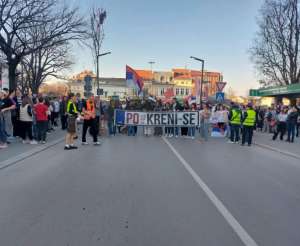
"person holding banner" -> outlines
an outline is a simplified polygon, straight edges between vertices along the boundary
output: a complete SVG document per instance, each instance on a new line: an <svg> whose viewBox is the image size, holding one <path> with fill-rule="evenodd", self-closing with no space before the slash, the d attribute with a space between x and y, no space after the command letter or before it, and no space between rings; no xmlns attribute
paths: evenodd
<svg viewBox="0 0 300 246"><path fill-rule="evenodd" d="M154 107L153 106L153 101L149 99L147 100L146 100L143 106L143 111L144 111L148 112L153 111ZM152 129L153 131L153 127L149 126L144 126L144 135L147 137L151 136L153 132Z"/></svg>
<svg viewBox="0 0 300 246"><path fill-rule="evenodd" d="M183 109L183 108L179 103L176 98L173 98L173 103L172 108L174 113L175 112L182 111ZM174 135L177 139L178 138L179 132L179 127L174 127L173 130Z"/></svg>
<svg viewBox="0 0 300 246"><path fill-rule="evenodd" d="M196 128L194 125L193 127L189 127L188 130L188 136L192 138L193 139L195 139L195 134ZM195 102L194 104L193 102L191 111L197 111L197 106Z"/></svg>
<svg viewBox="0 0 300 246"><path fill-rule="evenodd" d="M128 137L129 136L136 136L137 130L137 126L132 125L128 125L127 130ZM131 111L135 109L134 102L132 101L128 101L127 103L126 110L131 110Z"/></svg>
<svg viewBox="0 0 300 246"><path fill-rule="evenodd" d="M161 137L163 134L163 127L158 126L160 127L155 127L154 130L154 136L156 136ZM163 111L162 110L162 104L161 100L157 100L155 104L154 111L159 112Z"/></svg>
<svg viewBox="0 0 300 246"><path fill-rule="evenodd" d="M165 129L165 136L167 137L171 137L169 138L173 137L174 131L174 127L166 126ZM164 107L163 106L163 111L167 111L165 112L171 111L171 107L170 103L166 103Z"/></svg>
<svg viewBox="0 0 300 246"><path fill-rule="evenodd" d="M188 132L189 134L189 127L181 127L181 136L186 137L187 137L189 136ZM185 101L184 103L183 110L186 111L190 111L190 107L189 106L188 101Z"/></svg>

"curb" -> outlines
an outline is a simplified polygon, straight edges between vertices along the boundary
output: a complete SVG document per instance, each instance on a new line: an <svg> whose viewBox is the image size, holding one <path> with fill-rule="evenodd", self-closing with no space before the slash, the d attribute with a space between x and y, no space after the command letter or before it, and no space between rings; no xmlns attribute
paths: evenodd
<svg viewBox="0 0 300 246"><path fill-rule="evenodd" d="M291 157L298 159L300 159L300 155L295 154L290 152L281 150L268 145L257 143L255 143L255 145L261 148L267 149L272 151L275 152Z"/></svg>
<svg viewBox="0 0 300 246"><path fill-rule="evenodd" d="M16 156L8 159L4 161L0 162L0 171L13 165L23 160L33 156L50 148L60 143L65 139L63 138L58 138L60 139L51 142L47 144L39 146L31 150Z"/></svg>

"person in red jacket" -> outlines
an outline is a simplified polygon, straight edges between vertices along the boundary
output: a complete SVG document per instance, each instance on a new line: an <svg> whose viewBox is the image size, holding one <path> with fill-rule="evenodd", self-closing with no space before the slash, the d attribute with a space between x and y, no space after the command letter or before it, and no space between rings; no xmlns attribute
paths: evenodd
<svg viewBox="0 0 300 246"><path fill-rule="evenodd" d="M37 125L37 138L40 143L45 144L46 142L46 135L48 127L48 119L49 111L48 106L44 104L44 99L45 98L41 97L38 99L39 103L35 106L35 110Z"/></svg>

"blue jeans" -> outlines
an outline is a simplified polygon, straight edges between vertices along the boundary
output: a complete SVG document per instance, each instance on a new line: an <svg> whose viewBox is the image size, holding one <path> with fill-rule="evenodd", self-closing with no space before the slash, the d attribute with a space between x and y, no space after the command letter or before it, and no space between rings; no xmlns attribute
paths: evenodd
<svg viewBox="0 0 300 246"><path fill-rule="evenodd" d="M206 142L208 140L209 130L209 123L202 123L200 128L201 136L201 137L205 139Z"/></svg>
<svg viewBox="0 0 300 246"><path fill-rule="evenodd" d="M231 135L230 140L233 142L239 142L240 138L240 125L232 124L231 123L230 130L230 137Z"/></svg>
<svg viewBox="0 0 300 246"><path fill-rule="evenodd" d="M188 136L193 137L195 137L195 127L189 127L188 130Z"/></svg>
<svg viewBox="0 0 300 246"><path fill-rule="evenodd" d="M37 121L37 136L38 134L37 139L39 141L46 141L46 136L48 128L48 121Z"/></svg>
<svg viewBox="0 0 300 246"><path fill-rule="evenodd" d="M107 125L108 124L109 135L115 135L116 133L116 129L114 125L113 121L108 121Z"/></svg>
<svg viewBox="0 0 300 246"><path fill-rule="evenodd" d="M253 133L254 127L252 126L243 126L242 142L243 145L247 142L249 146L252 144Z"/></svg>
<svg viewBox="0 0 300 246"><path fill-rule="evenodd" d="M135 127L133 126L128 126L128 136L135 136L136 132L135 134Z"/></svg>
<svg viewBox="0 0 300 246"><path fill-rule="evenodd" d="M296 128L296 124L288 122L287 124L288 136L287 141L294 142Z"/></svg>
<svg viewBox="0 0 300 246"><path fill-rule="evenodd" d="M5 126L4 117L3 119L2 115L0 115L0 142L2 143L6 143L7 141L7 136L5 132Z"/></svg>
<svg viewBox="0 0 300 246"><path fill-rule="evenodd" d="M171 127L165 127L165 134L169 135L172 134L173 136L173 128Z"/></svg>
<svg viewBox="0 0 300 246"><path fill-rule="evenodd" d="M179 134L179 127L174 127L175 135L176 136L180 135Z"/></svg>

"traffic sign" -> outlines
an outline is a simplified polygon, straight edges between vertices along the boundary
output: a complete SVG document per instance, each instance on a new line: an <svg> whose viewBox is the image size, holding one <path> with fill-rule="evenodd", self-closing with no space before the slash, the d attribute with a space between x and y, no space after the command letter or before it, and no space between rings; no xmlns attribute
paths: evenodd
<svg viewBox="0 0 300 246"><path fill-rule="evenodd" d="M227 83L225 82L216 82L216 84L218 92L222 92L225 87Z"/></svg>
<svg viewBox="0 0 300 246"><path fill-rule="evenodd" d="M91 86L92 84L92 80L94 79L90 76L88 75L84 77L85 85L87 86Z"/></svg>
<svg viewBox="0 0 300 246"><path fill-rule="evenodd" d="M225 99L225 94L222 92L217 92L216 95L216 101L221 102L223 102Z"/></svg>
<svg viewBox="0 0 300 246"><path fill-rule="evenodd" d="M97 89L97 96L100 96L104 94L104 92L102 88L98 88L100 89Z"/></svg>

